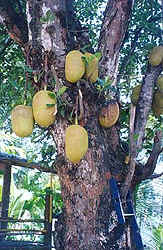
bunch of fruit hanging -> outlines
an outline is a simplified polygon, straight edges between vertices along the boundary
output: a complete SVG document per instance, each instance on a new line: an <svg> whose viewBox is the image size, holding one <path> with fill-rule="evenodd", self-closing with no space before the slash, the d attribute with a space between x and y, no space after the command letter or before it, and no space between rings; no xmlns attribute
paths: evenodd
<svg viewBox="0 0 163 250"><path fill-rule="evenodd" d="M55 97L56 95L52 91L48 91L45 87L44 90L41 90L34 95L32 102L32 107L24 105L19 105L14 108L11 113L11 121L12 129L15 134L20 137L26 137L32 134L33 128L35 122L41 127L47 128L55 122L57 111L57 101ZM99 59L94 55L88 52L84 54L78 50L73 50L68 53L65 60L65 76L67 81L72 84L76 84L82 77L91 83L95 83L98 79L98 63ZM65 152L67 159L71 162L75 164L79 162L85 155L88 149L88 134L85 128L78 124L78 119L77 112L76 110L75 124L71 125L66 128L65 135ZM102 108L99 114L99 122L101 126L105 128L109 128L115 124L118 119L119 115L119 107L116 101L110 101L107 105Z"/></svg>

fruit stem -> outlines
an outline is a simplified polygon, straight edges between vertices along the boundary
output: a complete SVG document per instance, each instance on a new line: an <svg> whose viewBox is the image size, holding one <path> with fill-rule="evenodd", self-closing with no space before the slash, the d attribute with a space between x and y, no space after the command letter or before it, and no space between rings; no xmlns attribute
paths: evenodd
<svg viewBox="0 0 163 250"><path fill-rule="evenodd" d="M75 125L78 125L78 119L76 115L75 120Z"/></svg>
<svg viewBox="0 0 163 250"><path fill-rule="evenodd" d="M47 89L47 84L44 84L44 91L48 90Z"/></svg>
<svg viewBox="0 0 163 250"><path fill-rule="evenodd" d="M75 125L78 125L78 105L79 99L77 95L76 99L75 110Z"/></svg>

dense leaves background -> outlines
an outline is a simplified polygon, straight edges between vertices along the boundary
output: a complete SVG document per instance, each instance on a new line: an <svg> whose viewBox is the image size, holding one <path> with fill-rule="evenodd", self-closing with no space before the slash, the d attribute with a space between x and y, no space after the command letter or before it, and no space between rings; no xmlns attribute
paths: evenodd
<svg viewBox="0 0 163 250"><path fill-rule="evenodd" d="M155 0L150 1L146 0L142 1L136 0L129 25L128 31L125 38L125 41L121 48L120 55L119 73L117 86L120 97L121 110L119 124L120 122L121 136L124 141L128 142L130 98L131 92L133 87L141 82L146 70L148 59L148 55L151 48L161 43L163 36L163 32L161 32L161 24L163 21L161 17L161 5L159 1ZM13 107L19 104L24 104L25 93L27 97L27 104L31 105L34 90L30 82L30 75L33 72L27 66L22 52L19 46L11 40L1 23L0 25L0 129L6 133L11 133L10 118L10 113ZM15 137L9 137L6 139L1 133L0 144L0 150L10 153L20 154L20 148L24 148L23 156L30 160L40 161L49 164L55 159L55 145L52 144L52 139L48 136L48 130L41 129L36 125L31 138L23 139L19 139ZM158 233L156 229L161 230L155 223L154 216L158 216L161 222L159 209L162 196L159 196L153 188L150 181L146 181L137 189L136 198L136 204L138 220L142 229L147 231L155 226L154 236ZM17 170L14 174L14 183L18 189L24 188L33 194L32 199L24 203L21 214L27 210L33 215L37 216L43 207L44 191L49 178L40 174L41 173L30 174L28 170ZM106 1L96 0L75 0L76 14L80 18L84 30L90 34L92 47L96 52L98 44L99 33ZM146 134L144 140L144 147L139 160L144 161L145 154L149 154L153 143L152 139L156 130L162 126L161 119L155 118L151 111L146 128ZM59 193L55 190L59 190L59 184L55 188L54 202L57 211L61 209L62 204ZM11 4L15 4L15 11L25 13L25 1L11 1ZM97 88L105 83L102 78L97 84ZM17 199L11 203L11 207L18 202ZM28 73L28 82L26 82L26 77ZM43 186L40 186L39 178ZM35 204L39 204L36 209ZM160 181L160 186L162 185L162 181Z"/></svg>

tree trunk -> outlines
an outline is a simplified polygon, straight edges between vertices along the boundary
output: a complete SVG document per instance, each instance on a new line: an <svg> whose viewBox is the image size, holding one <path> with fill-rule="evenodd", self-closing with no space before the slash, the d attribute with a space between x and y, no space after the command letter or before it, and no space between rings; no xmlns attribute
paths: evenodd
<svg viewBox="0 0 163 250"><path fill-rule="evenodd" d="M120 147L119 142L118 125L108 129L103 129L98 122L98 115L104 101L95 90L81 84L80 87L83 97L84 114L80 123L87 130L89 139L89 150L79 164L74 165L65 160L63 165L57 167L58 174L60 179L64 209L62 221L64 229L60 225L58 230L62 232L62 240L56 240L56 249L73 250L78 250L127 249L128 239L127 240L128 226L119 225L117 218L111 199L111 194L109 184L109 179L111 175L119 178L126 167L123 160L124 156ZM45 68L43 81L50 85L51 76L47 73L52 71L51 65L53 62L53 74L57 83L56 90L64 83L64 61L69 42L69 34L62 22L62 17L66 14L71 16L71 12L67 12L66 5L66 1L56 1L54 5L52 0L39 2L32 0L28 0L28 7L29 33L31 35L32 49L27 46L28 61L37 74L42 66ZM108 23L108 27L103 26L99 46L102 53L101 65L106 65L110 71L101 69L101 77L110 76L115 79L117 71L119 50L124 38L130 13L132 1L114 1L109 1L105 14L104 24ZM64 149L64 136L65 130L69 123L67 119L63 119L58 110L57 121L51 129L58 151L58 155L65 156ZM65 84L70 87L63 98L67 98L74 107L76 98L78 94L78 88L66 83ZM48 10L52 11L55 15L55 19L51 24L47 23L42 24L40 20L40 16L45 16ZM118 32L116 32L116 27L119 27ZM44 62L47 55L47 63ZM119 188L122 186L119 182ZM81 34L80 32L82 42L82 31ZM114 13L113 17L110 13ZM74 49L76 46L74 41ZM107 63L112 61L112 64Z"/></svg>
<svg viewBox="0 0 163 250"><path fill-rule="evenodd" d="M64 204L64 223L63 227L58 227L62 231L64 239L61 244L56 242L57 249L73 250L116 249L131 249L128 238L130 227L127 225L120 225L111 200L111 193L109 184L109 180L112 176L116 177L120 190L127 167L124 161L125 155L119 143L119 138L118 125L108 129L103 129L99 124L98 119L99 111L104 103L104 101L95 91L93 95L90 88L80 87L83 95L84 109L84 115L81 124L87 130L89 138L89 148L87 154L79 164L73 165L66 161L65 164L57 168L60 179L62 190L62 196ZM101 68L101 77L109 76L113 79L115 79L117 71L119 51L126 31L132 3L132 1L109 1L105 12L104 23L101 33L99 47L103 55L100 64ZM54 128L53 133L58 150L58 155L64 155L64 135L67 122L58 118L57 124ZM121 32L116 30L115 26L121 27ZM77 90L71 87L73 92L77 95ZM113 17L110 13L114 13ZM112 36L114 31L115 36Z"/></svg>
<svg viewBox="0 0 163 250"><path fill-rule="evenodd" d="M121 241L123 236L123 246L125 243L126 239L121 227L116 225L116 218L111 201L111 195L108 181L111 172L116 176L120 175L121 171L125 166L116 159L117 152L113 150L112 140L110 138L112 135L112 129L106 130L99 127L97 116L98 118L98 110L96 110L94 106L87 106L87 111L85 105L85 112L88 116L85 122L84 126L88 132L89 136L89 149L84 159L79 164L73 165L67 162L63 166L59 167L58 172L60 178L62 190L62 196L65 208L64 213L65 222L64 226L66 225L64 238L65 240L65 244L63 249L93 249L123 249L122 244L120 242L121 247L118 246L118 240ZM54 131L54 136L58 142L58 138L64 138L64 131L62 122L60 122L60 127L58 127L58 122L56 128ZM60 154L64 154L63 149L64 141L62 141L61 146L62 147L57 149Z"/></svg>

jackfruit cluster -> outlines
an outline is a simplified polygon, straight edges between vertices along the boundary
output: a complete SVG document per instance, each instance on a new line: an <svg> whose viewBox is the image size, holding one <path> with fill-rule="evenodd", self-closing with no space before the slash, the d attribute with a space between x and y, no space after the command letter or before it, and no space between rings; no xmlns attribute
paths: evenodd
<svg viewBox="0 0 163 250"><path fill-rule="evenodd" d="M44 90L41 90L34 95L32 103L32 107L24 105L18 105L12 110L11 115L11 121L12 129L15 134L20 137L26 137L32 134L33 129L34 121L41 127L47 127L54 123L55 119L56 112L56 100L51 97L52 92ZM78 125L71 125L66 129L65 138L65 153L68 160L74 164L78 163L83 158L86 153L88 149L88 135L86 130L82 126Z"/></svg>
<svg viewBox="0 0 163 250"><path fill-rule="evenodd" d="M84 77L88 80L93 83L97 81L98 77L98 58L94 55L90 53L86 53L84 54L78 50L73 50L68 53L65 60L65 74L66 80L72 83L75 83L83 77Z"/></svg>
<svg viewBox="0 0 163 250"><path fill-rule="evenodd" d="M53 93L45 90L41 90L34 95L32 102L32 107L24 105L19 105L14 108L11 113L11 123L12 129L15 134L20 137L25 137L31 135L33 129L34 121L41 127L47 127L53 124L56 118L57 109L56 100ZM96 82L98 75L98 60L94 57L88 60L87 66L82 58L84 55L80 51L74 50L69 53L66 57L65 66L65 72L66 78L69 82L74 83L83 77L84 74L91 82ZM72 125L67 128L65 134L65 153L68 160L75 164L79 162L84 156L87 151L88 147L88 135L86 130L82 126L75 124L77 125ZM85 57L90 57L93 55L86 53Z"/></svg>
<svg viewBox="0 0 163 250"><path fill-rule="evenodd" d="M24 105L19 105L14 108L11 113L11 123L12 129L15 134L20 137L25 137L30 136L33 130L34 120L39 126L43 127L47 127L51 125L55 121L56 107L56 101L55 99L50 97L50 95L52 92L44 90L40 90L42 91L37 92L33 98L32 107Z"/></svg>

